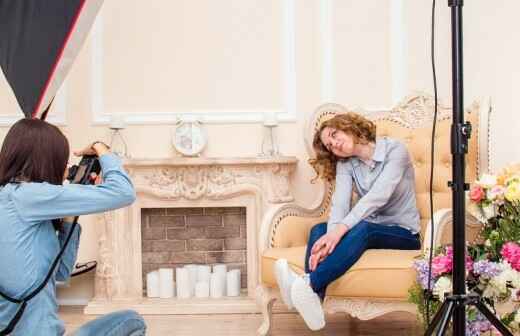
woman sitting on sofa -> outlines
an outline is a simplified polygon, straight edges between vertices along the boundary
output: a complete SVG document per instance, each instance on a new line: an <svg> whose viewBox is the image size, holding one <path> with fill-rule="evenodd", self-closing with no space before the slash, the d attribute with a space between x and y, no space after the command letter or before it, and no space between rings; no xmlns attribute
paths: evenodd
<svg viewBox="0 0 520 336"><path fill-rule="evenodd" d="M335 190L332 200L328 223L319 224L313 227L310 233L305 260L305 275L299 276L290 269L286 259L279 259L275 265L275 273L283 301L290 308L294 306L301 315L310 329L319 330L325 326L324 312L321 305L327 286L351 268L367 249L394 249L413 250L420 249L419 225L419 214L416 205L414 170L407 148L399 141L385 137L376 138L376 127L374 123L360 115L352 113L338 115L324 122L314 136L313 145L317 158L309 160L319 177L331 181L335 179ZM351 197L354 185L360 200L351 208Z"/></svg>

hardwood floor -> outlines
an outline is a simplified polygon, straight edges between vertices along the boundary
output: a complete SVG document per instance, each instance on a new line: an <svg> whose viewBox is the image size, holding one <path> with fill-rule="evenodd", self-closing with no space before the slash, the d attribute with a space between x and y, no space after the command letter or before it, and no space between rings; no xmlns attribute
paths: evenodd
<svg viewBox="0 0 520 336"><path fill-rule="evenodd" d="M418 325L414 316L404 313L393 313L368 321L362 321L340 314L328 315L326 328L317 332L313 332L308 329L299 315L291 313L277 313L274 317L272 336L311 336L353 335L372 336L413 336L422 334L422 328ZM234 315L144 315L148 328L147 336L167 336L171 335L180 336L254 336L262 320L261 315L253 314L238 314ZM72 331L82 324L96 317L92 315L84 315L81 307L68 307L60 309L60 315L66 324L67 331Z"/></svg>

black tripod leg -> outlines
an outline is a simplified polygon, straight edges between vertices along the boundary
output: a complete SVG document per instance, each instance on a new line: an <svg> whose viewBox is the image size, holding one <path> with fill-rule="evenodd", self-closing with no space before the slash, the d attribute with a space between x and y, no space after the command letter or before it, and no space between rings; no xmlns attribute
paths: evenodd
<svg viewBox="0 0 520 336"><path fill-rule="evenodd" d="M514 336L513 335L503 324L488 308L488 307L479 300L476 301L471 303L482 313L482 314L486 316L486 317L496 329L500 331L502 335L510 336Z"/></svg>
<svg viewBox="0 0 520 336"><path fill-rule="evenodd" d="M441 320L442 316L443 318L444 313L448 306L448 302L449 301L445 300L435 315L428 327L425 333L425 336L429 336L434 334L433 333L436 327Z"/></svg>
<svg viewBox="0 0 520 336"><path fill-rule="evenodd" d="M445 334L448 323L453 312L455 306L455 302L453 301L449 301L448 305L441 321L439 328L437 332L437 336L442 336Z"/></svg>

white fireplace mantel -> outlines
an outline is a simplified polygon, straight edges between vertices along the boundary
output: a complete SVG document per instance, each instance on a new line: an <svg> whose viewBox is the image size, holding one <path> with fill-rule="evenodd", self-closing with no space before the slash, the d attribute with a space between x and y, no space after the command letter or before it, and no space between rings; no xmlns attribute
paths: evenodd
<svg viewBox="0 0 520 336"><path fill-rule="evenodd" d="M258 250L257 243L262 215L273 206L294 200L291 188L290 178L296 167L297 157L256 157L254 158L182 158L160 159L131 159L124 161L124 165L134 184L137 194L137 200L129 207L100 215L98 219L101 229L98 264L95 281L95 295L84 310L88 314L102 314L122 308L134 309L144 314L248 313L258 311L254 302L254 290L258 282ZM149 299L143 297L142 288L141 217L141 209L149 208L202 207L237 207L246 207L247 245L247 294L235 299L229 298L208 300L194 299Z"/></svg>

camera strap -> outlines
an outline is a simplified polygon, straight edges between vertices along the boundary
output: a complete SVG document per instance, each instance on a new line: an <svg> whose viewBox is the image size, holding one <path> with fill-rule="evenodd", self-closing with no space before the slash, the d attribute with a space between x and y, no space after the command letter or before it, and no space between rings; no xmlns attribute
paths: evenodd
<svg viewBox="0 0 520 336"><path fill-rule="evenodd" d="M15 303L20 305L16 313L12 319L8 323L7 327L0 331L0 336L9 335L14 329L16 325L21 318L29 300L33 298L45 287L52 276L71 238L77 224L78 216L76 216L73 221L72 226L61 249L55 258L50 269L42 283L35 289L25 297L20 299L13 298L1 292L0 291L0 296L6 300L10 302Z"/></svg>

